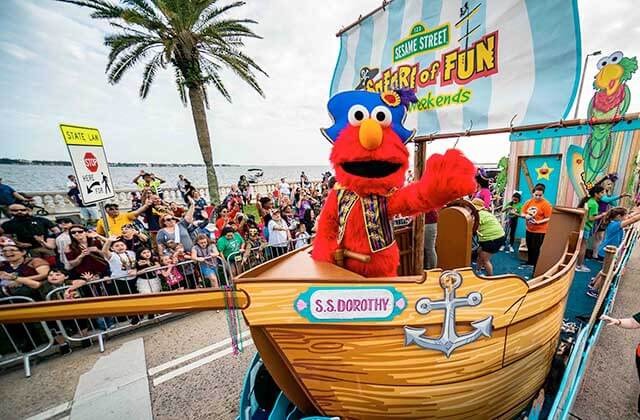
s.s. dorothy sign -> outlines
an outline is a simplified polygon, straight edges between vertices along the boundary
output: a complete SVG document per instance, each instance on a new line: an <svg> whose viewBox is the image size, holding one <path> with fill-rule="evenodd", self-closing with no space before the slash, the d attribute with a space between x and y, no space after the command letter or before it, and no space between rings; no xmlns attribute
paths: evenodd
<svg viewBox="0 0 640 420"><path fill-rule="evenodd" d="M571 108L580 72L580 39L576 0L535 0L484 0L466 1L432 0L393 0L382 9L341 34L341 48L331 86L331 95L344 90L361 89L380 92L388 89L409 88L416 92L418 102L411 105L405 126L417 129L418 136L437 132L464 131L471 126L475 129L503 127L509 124L530 124L564 118Z"/></svg>
<svg viewBox="0 0 640 420"><path fill-rule="evenodd" d="M387 286L377 287L312 287L297 297L294 303L294 309L302 316L313 322L341 322L358 321L362 322L391 320L405 309L407 305L406 298L393 287Z"/></svg>

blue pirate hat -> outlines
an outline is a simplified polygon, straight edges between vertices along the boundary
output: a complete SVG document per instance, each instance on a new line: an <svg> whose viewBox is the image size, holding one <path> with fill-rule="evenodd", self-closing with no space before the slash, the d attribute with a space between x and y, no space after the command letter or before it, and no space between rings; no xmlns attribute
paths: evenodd
<svg viewBox="0 0 640 420"><path fill-rule="evenodd" d="M333 143L337 138L340 132L349 124L348 117L350 109L356 105L361 105L371 115L373 110L377 107L384 107L390 111L392 118L390 126L405 144L411 140L415 134L415 130L409 130L403 126L404 121L406 117L408 104L417 100L413 91L409 90L387 91L381 93L358 90L339 92L331 98L328 103L328 110L334 122L332 126L326 129L321 129L321 131L326 138Z"/></svg>

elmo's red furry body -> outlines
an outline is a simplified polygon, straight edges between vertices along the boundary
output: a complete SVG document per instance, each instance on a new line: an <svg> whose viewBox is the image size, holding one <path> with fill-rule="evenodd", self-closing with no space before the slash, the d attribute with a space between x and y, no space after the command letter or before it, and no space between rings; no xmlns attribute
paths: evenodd
<svg viewBox="0 0 640 420"><path fill-rule="evenodd" d="M390 220L397 214L408 216L439 208L448 202L474 192L476 184L474 178L476 171L475 166L458 150L449 150L443 155L435 154L428 160L425 172L420 180L403 187L405 173L408 167L408 151L391 127L381 127L381 140L374 149L363 139L363 127L373 125L363 123L362 127L349 125L342 130L334 144L330 159L334 167L339 187L356 193L358 197L377 196L386 196L386 217ZM399 260L399 250L395 241L377 252L372 252L366 227L361 199L354 205L346 220L342 242L338 243L339 231L338 194L335 188L329 195L320 214L312 255L315 260L335 263L334 255L338 247L371 256L371 262L365 263L349 258L345 259L345 268L367 277L389 277L397 275ZM374 171L391 163L396 170L383 176L378 173L371 176L362 176L362 170L356 176L351 169L354 163L363 166L372 165L364 171Z"/></svg>

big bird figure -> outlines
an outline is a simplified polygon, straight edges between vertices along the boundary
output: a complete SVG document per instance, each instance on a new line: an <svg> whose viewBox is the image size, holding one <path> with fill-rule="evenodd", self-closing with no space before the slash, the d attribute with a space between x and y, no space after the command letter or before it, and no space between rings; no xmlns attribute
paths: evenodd
<svg viewBox="0 0 640 420"><path fill-rule="evenodd" d="M362 91L347 91L336 94L328 101L328 109L335 124L321 132L333 143L330 159L336 174L337 186L330 192L319 218L312 256L315 260L336 263L336 255L345 251L367 258L346 258L343 265L348 269L367 277L388 277L396 275L399 262L399 251L393 235L392 220L394 215L411 215L439 208L448 202L474 192L476 168L459 150L449 150L443 155L433 154L427 162L425 173L420 180L403 187L405 173L408 167L409 154L405 145L415 134L403 126L408 104L416 99L412 91L388 91L381 93Z"/></svg>

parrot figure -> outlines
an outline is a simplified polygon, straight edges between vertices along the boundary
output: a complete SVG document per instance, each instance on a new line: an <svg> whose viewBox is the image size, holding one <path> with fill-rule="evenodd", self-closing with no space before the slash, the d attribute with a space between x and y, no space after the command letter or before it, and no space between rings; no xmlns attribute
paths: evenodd
<svg viewBox="0 0 640 420"><path fill-rule="evenodd" d="M397 275L399 251L393 235L392 217L401 214L406 216L439 208L448 202L474 192L476 168L459 150L449 150L444 155L434 154L427 162L425 172L419 181L404 186L404 176L409 164L409 154L405 145L416 133L403 126L409 102L416 101L414 92L405 90L378 92L355 90L337 93L328 101L328 110L334 122L332 126L321 131L333 145L330 160L336 175L336 186L329 194L319 217L312 255L316 261L335 263L336 249L346 250L370 257L368 263L354 258L345 258L344 267L366 277L389 277Z"/></svg>
<svg viewBox="0 0 640 420"><path fill-rule="evenodd" d="M601 58L597 65L599 71L595 77L594 84L596 92L590 102L588 110L588 119L593 120L616 118L624 115L628 110L631 98L629 86L625 83L631 79L632 75L638 68L637 59L625 57L622 52L618 51L606 57ZM613 123L594 125L591 133L583 149L583 163L582 180L587 190L593 186L597 178L606 171L609 166L613 147L612 134Z"/></svg>

